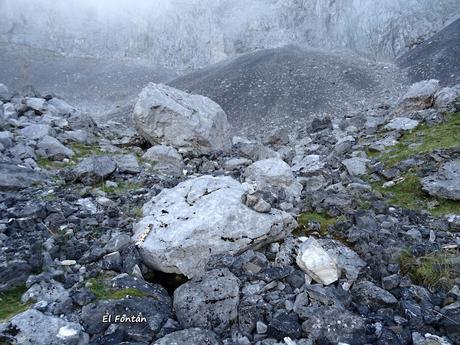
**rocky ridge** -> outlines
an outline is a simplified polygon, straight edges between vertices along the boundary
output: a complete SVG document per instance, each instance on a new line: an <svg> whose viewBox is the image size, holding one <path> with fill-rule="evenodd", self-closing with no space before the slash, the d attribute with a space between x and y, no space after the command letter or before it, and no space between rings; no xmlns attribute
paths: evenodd
<svg viewBox="0 0 460 345"><path fill-rule="evenodd" d="M441 89L436 79L413 84L394 107L384 103L341 119L318 116L298 132L275 131L252 138L233 137L228 149L213 141L206 142L207 151L184 150L162 137L136 131L114 122L98 127L92 119L53 95L43 96L31 88L14 93L0 84L0 295L9 305L0 304L0 343L13 344L191 344L253 344L262 345L289 344L459 344L460 304L459 251L460 208L458 197L459 173L459 86ZM200 114L195 103L184 96L180 99L188 106L178 107L171 97L140 94L167 113L171 108L183 117ZM174 122L175 133L190 134L186 123ZM232 137L227 126L209 126L210 130ZM205 109L218 109L211 100L200 97ZM47 329L38 340L37 329ZM207 113L197 119L208 122ZM138 111L150 112L150 107Z"/></svg>

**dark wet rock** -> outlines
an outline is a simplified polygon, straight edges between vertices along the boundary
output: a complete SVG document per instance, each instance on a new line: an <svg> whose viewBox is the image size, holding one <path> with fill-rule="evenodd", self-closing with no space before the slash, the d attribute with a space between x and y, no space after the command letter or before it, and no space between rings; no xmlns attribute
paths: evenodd
<svg viewBox="0 0 460 345"><path fill-rule="evenodd" d="M455 343L460 343L460 330L458 326L460 323L460 301L456 301L458 302L453 303L442 308L440 311L442 317L440 323L443 328L444 328L446 333L451 340Z"/></svg>
<svg viewBox="0 0 460 345"><path fill-rule="evenodd" d="M396 298L390 293L383 289L368 281L362 281L353 285L352 292L354 297L359 303L363 303L368 305L372 307L395 306L398 302Z"/></svg>
<svg viewBox="0 0 460 345"><path fill-rule="evenodd" d="M281 312L274 314L268 324L267 335L270 337L281 340L287 337L294 339L300 338L301 334L301 326L298 319L297 315L292 313Z"/></svg>
<svg viewBox="0 0 460 345"><path fill-rule="evenodd" d="M176 289L174 293L174 308L176 316L183 327L201 327L211 329L219 333L225 330L237 317L237 310L239 302L239 280L227 269L216 269L206 273L202 278L195 278Z"/></svg>
<svg viewBox="0 0 460 345"><path fill-rule="evenodd" d="M15 260L0 264L0 292L5 291L17 286L23 285L27 280L32 271L32 266L25 261L21 260Z"/></svg>
<svg viewBox="0 0 460 345"><path fill-rule="evenodd" d="M92 335L102 335L110 325L111 323L115 323L124 333L125 340L150 341L154 338L164 324L171 315L171 300L166 291L160 286L147 283L127 275L120 275L110 281L111 289L115 291L126 291L129 296L129 289L133 289L146 296L143 297L128 297L121 299L101 300L85 305L82 309L81 319L86 331ZM125 315L129 317L141 317L140 322L131 322L123 323L115 319L116 315L120 316ZM105 315L112 315L109 322L103 322Z"/></svg>
<svg viewBox="0 0 460 345"><path fill-rule="evenodd" d="M326 117L322 118L314 118L312 121L311 126L311 130L312 132L316 132L321 131L327 129L332 129L332 122L330 117Z"/></svg>

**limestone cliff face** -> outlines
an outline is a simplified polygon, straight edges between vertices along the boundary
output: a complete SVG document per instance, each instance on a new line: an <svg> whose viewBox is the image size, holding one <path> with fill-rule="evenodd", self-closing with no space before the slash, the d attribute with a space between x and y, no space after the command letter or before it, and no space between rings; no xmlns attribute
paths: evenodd
<svg viewBox="0 0 460 345"><path fill-rule="evenodd" d="M48 0L2 0L0 4L0 42L13 42L48 49L70 55L118 58L139 58L164 67L183 71L205 66L237 54L263 48L272 48L294 43L303 46L308 45L330 49L344 48L378 60L391 60L409 47L432 35L460 15L458 0L227 0L158 0L154 1L140 0L134 2L126 0L109 1L71 0L59 2Z"/></svg>

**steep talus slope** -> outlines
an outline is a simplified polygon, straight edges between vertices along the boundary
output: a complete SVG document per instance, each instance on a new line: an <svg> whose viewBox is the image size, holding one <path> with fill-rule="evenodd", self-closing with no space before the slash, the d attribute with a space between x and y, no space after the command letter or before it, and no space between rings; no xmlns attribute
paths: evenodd
<svg viewBox="0 0 460 345"><path fill-rule="evenodd" d="M179 78L171 82L172 86L195 93L206 95L222 106L234 126L243 130L267 125L282 126L289 118L289 123L296 122L302 125L314 114L328 113L340 117L352 109L365 105L379 97L391 95L401 82L391 65L374 64L357 58L347 58L340 54L327 53L319 50L305 50L292 46L288 46L278 49L264 50L244 55L232 60L209 67Z"/></svg>
<svg viewBox="0 0 460 345"><path fill-rule="evenodd" d="M409 77L413 82L432 78L439 79L442 83L447 85L452 84L459 83L460 79L460 18L446 27L438 33L413 49L399 57L397 60L398 65L407 69Z"/></svg>

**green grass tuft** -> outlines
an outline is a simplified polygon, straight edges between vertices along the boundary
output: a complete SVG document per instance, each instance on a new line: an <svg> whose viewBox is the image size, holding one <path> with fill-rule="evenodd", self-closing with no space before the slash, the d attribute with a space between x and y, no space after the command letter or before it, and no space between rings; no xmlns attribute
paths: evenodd
<svg viewBox="0 0 460 345"><path fill-rule="evenodd" d="M312 212L310 213L303 213L299 215L298 219L299 227L296 229L294 234L299 236L304 235L310 231L308 228L308 224L311 220L320 224L320 234L324 235L327 234L329 228L339 222L343 222L347 220L345 216L342 215L338 217L331 217L325 214L321 213Z"/></svg>
<svg viewBox="0 0 460 345"><path fill-rule="evenodd" d="M135 288L127 288L119 290L111 290L106 284L102 278L92 278L87 282L91 283L89 288L91 292L93 292L97 299L102 300L117 300L125 298L128 296L133 297L152 297L148 294Z"/></svg>
<svg viewBox="0 0 460 345"><path fill-rule="evenodd" d="M413 283L424 286L428 288L441 288L447 290L451 288L458 273L456 273L454 265L448 260L456 256L451 253L438 251L422 257L416 257L406 250L400 254L399 261L402 274L408 274Z"/></svg>
<svg viewBox="0 0 460 345"><path fill-rule="evenodd" d="M136 190L142 188L142 184L135 182L129 182L124 181L120 182L117 182L118 186L116 187L110 187L105 185L105 183L102 185L101 190L106 193L110 195L121 195L133 190Z"/></svg>
<svg viewBox="0 0 460 345"><path fill-rule="evenodd" d="M21 297L28 289L24 286L19 286L21 287L14 288L5 292L0 293L0 321L4 321L28 309L31 303L27 303L25 304L21 302Z"/></svg>

